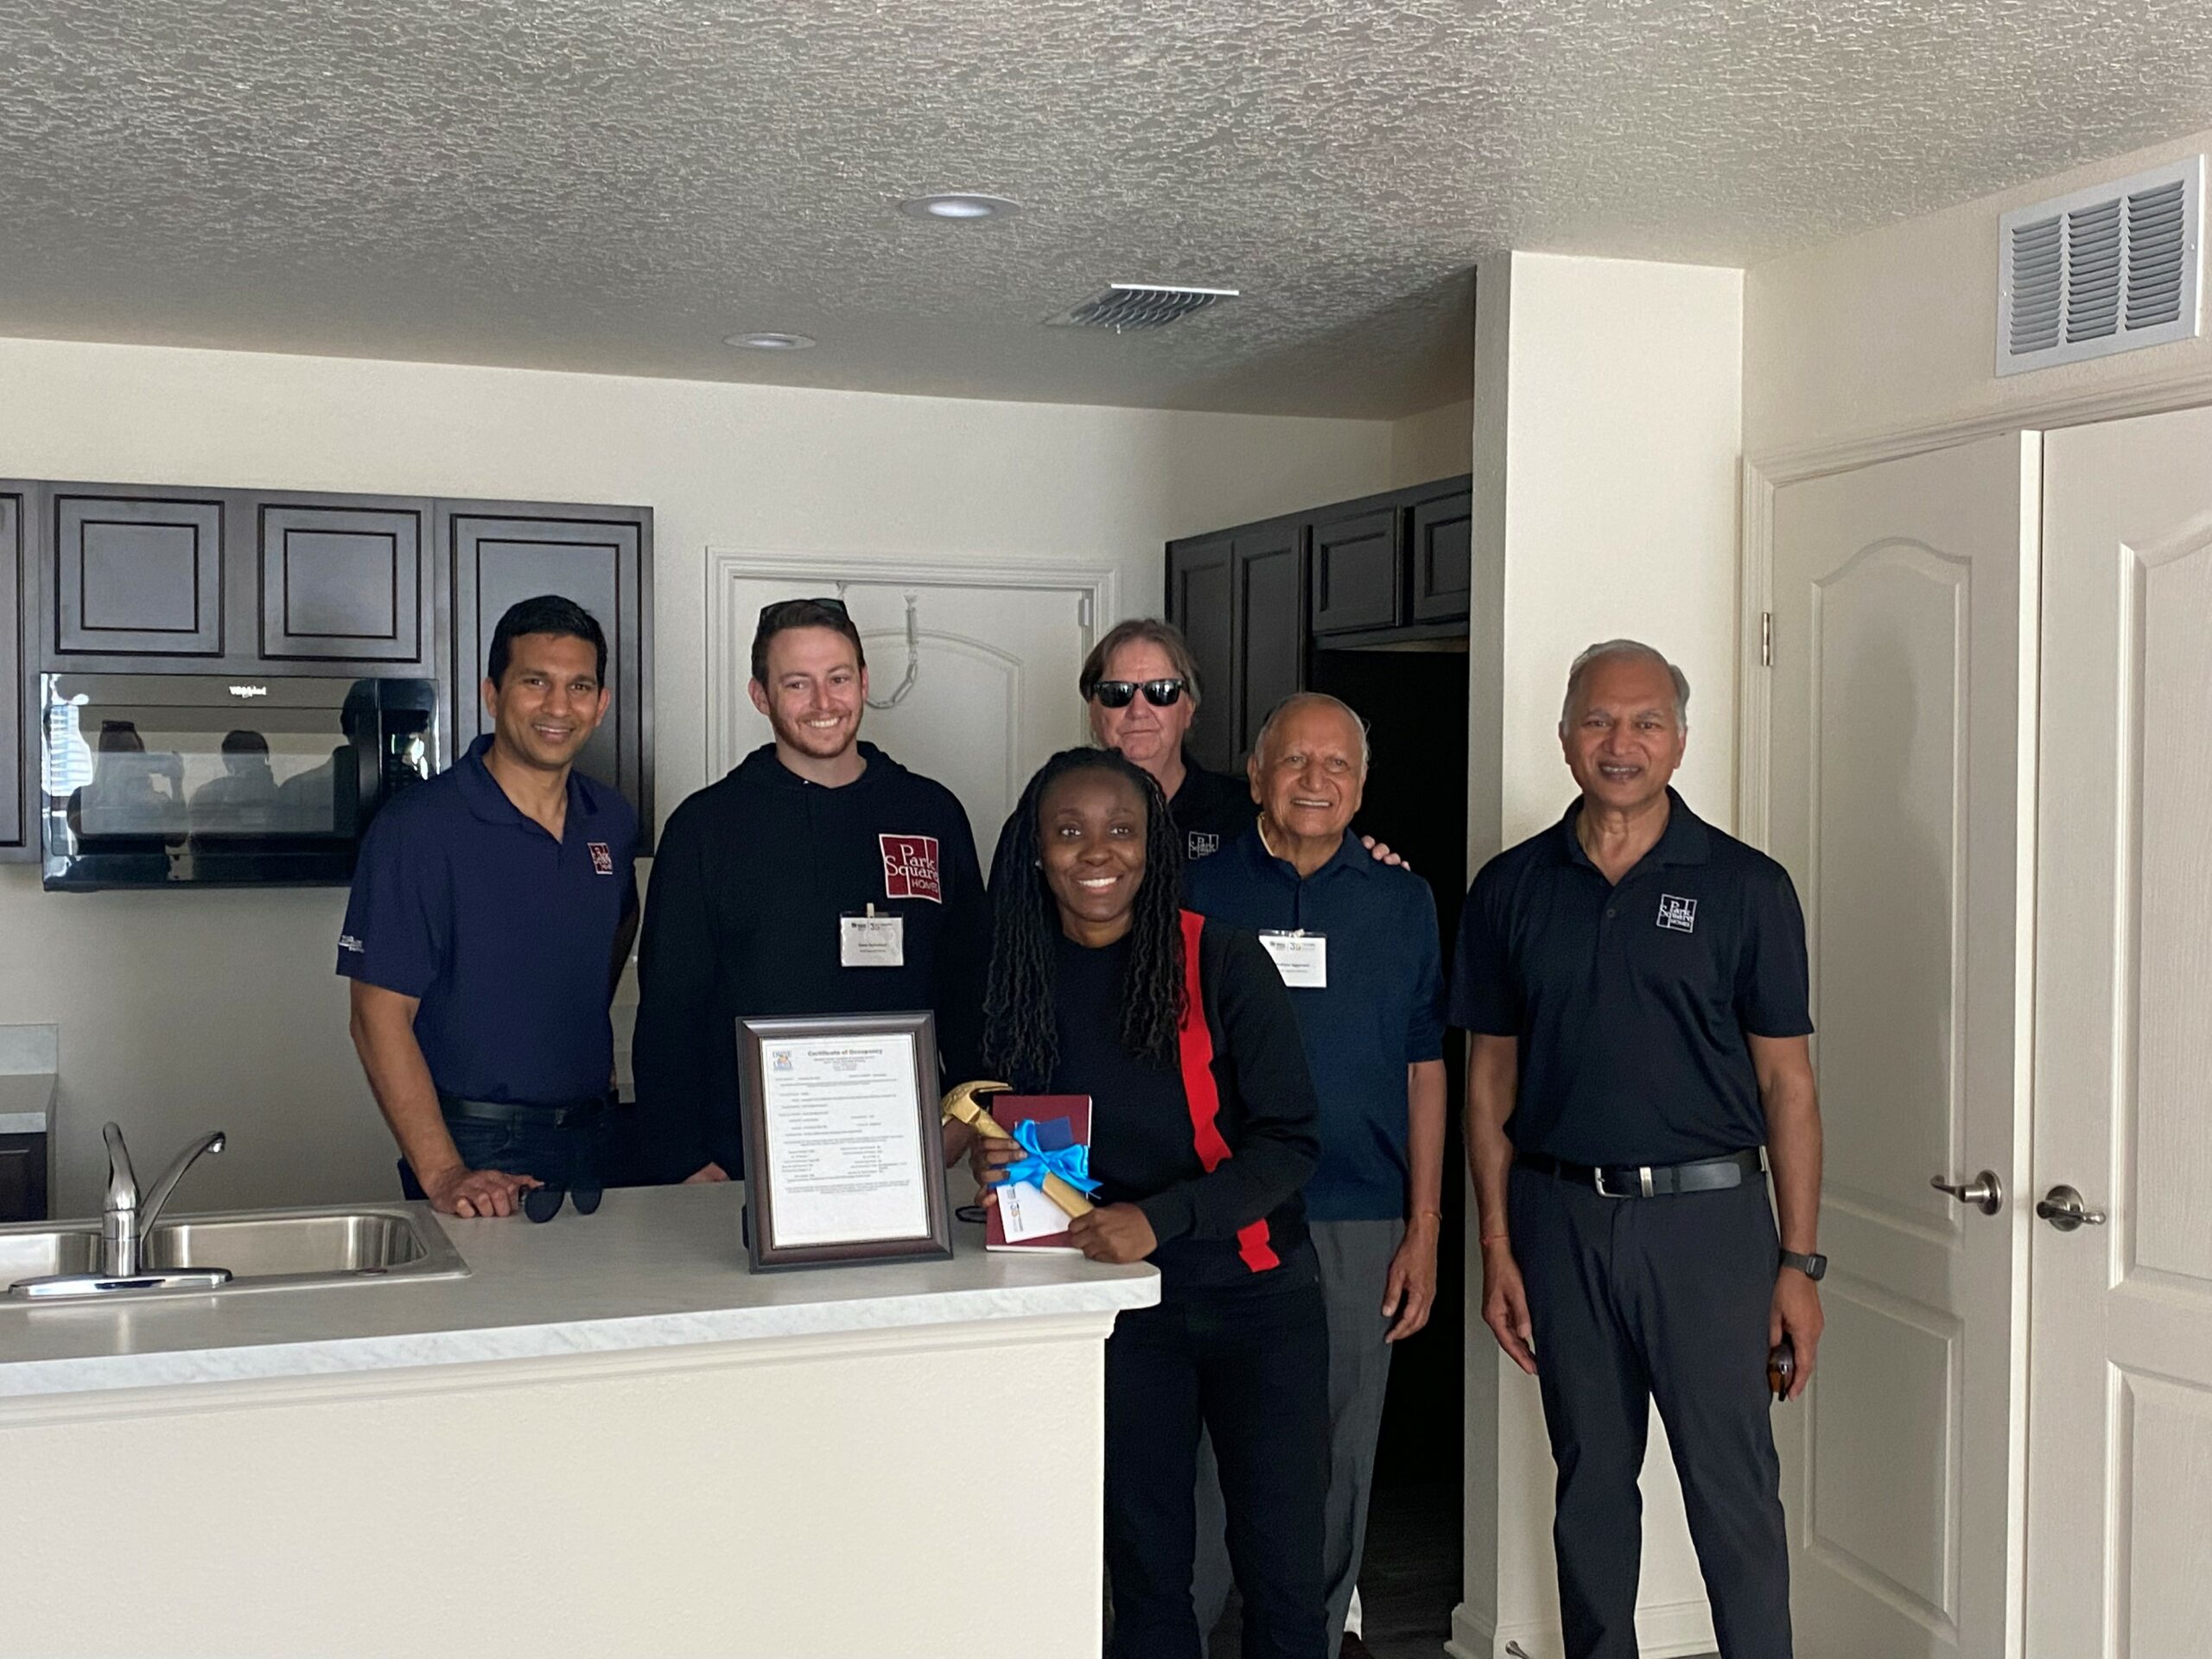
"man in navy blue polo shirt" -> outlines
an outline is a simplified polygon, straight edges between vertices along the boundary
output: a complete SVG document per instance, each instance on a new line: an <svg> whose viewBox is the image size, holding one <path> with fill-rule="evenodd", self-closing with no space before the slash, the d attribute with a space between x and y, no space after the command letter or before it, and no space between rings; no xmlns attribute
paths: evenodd
<svg viewBox="0 0 2212 1659"><path fill-rule="evenodd" d="M1491 860L1471 885L1454 967L1451 1018L1471 1033L1465 1126L1480 1216L1485 1318L1507 1355L1538 1377L1558 1473L1554 1541L1568 1659L1633 1659L1641 1534L1637 1484L1652 1402L1667 1426L1724 1659L1787 1659L1791 1650L1787 1549L1769 1413L1769 1351L1786 1344L1794 1356L1793 1399L1812 1376L1821 1327L1817 1243L1821 1138L1811 1066L1805 927L1789 877L1770 858L1700 820L1669 785L1686 745L1687 680L1654 648L1620 639L1590 648L1572 666L1560 730L1567 761L1582 793L1560 823ZM1775 1179L1770 1211L1761 1147Z"/></svg>
<svg viewBox="0 0 2212 1659"><path fill-rule="evenodd" d="M1268 717L1247 768L1258 823L1185 875L1191 908L1258 932L1287 986L1321 1108L1322 1157L1304 1192L1310 1230L1319 1257L1329 1329L1330 1463L1324 1559L1332 1653L1344 1632L1363 1548L1368 1499L1393 1344L1427 1325L1435 1291L1446 1105L1440 941L1434 901L1427 885L1409 871L1376 861L1349 829L1362 800L1370 761L1364 727L1351 709L1332 696L1305 692L1287 699ZM1202 1493L1206 1554L1217 1553L1211 1503ZM1200 1595L1217 1574L1199 1573Z"/></svg>
<svg viewBox="0 0 2212 1659"><path fill-rule="evenodd" d="M609 709L604 633L592 615L567 599L541 596L511 607L495 628L480 695L493 727L451 768L389 803L365 837L340 939L337 971L353 979L351 1030L374 1095L401 1148L403 1189L456 1216L509 1216L541 1184L595 1205L613 1054L607 1007L639 917L633 875L637 816L620 792L574 771L574 760Z"/></svg>

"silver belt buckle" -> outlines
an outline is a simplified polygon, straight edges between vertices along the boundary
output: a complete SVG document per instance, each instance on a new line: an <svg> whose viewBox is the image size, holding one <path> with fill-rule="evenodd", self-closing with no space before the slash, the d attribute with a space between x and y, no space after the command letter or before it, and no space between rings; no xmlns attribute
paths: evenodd
<svg viewBox="0 0 2212 1659"><path fill-rule="evenodd" d="M1614 1193L1609 1191L1605 1184L1605 1168L1602 1166L1593 1166L1593 1185L1598 1194L1602 1198L1620 1200L1639 1196L1647 1198L1654 1195L1652 1167L1648 1166L1635 1166L1640 1189L1640 1193Z"/></svg>

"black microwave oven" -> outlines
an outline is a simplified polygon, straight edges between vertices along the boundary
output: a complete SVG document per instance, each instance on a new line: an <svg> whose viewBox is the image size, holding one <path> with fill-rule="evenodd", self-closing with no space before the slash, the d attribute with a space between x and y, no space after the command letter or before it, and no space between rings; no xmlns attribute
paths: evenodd
<svg viewBox="0 0 2212 1659"><path fill-rule="evenodd" d="M430 680L64 673L42 675L41 837L44 887L52 890L276 885L344 885L351 880L360 840L381 804L435 770L436 687Z"/></svg>

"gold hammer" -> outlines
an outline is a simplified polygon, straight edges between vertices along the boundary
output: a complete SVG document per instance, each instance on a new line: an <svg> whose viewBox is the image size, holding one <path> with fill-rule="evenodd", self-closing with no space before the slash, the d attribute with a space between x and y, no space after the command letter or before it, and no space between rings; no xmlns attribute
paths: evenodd
<svg viewBox="0 0 2212 1659"><path fill-rule="evenodd" d="M996 1121L975 1097L981 1092L1011 1092L1011 1085L1001 1082L981 1080L958 1084L942 1098L941 1120L966 1123L987 1138L1011 1141L1016 1138ZM1048 1170L1041 1183L1045 1194L1071 1217L1088 1213L1095 1207L1084 1194Z"/></svg>

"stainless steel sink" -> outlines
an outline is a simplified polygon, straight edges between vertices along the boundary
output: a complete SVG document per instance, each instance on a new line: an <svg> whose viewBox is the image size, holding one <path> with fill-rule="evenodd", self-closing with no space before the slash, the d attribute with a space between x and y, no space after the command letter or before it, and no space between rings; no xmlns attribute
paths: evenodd
<svg viewBox="0 0 2212 1659"><path fill-rule="evenodd" d="M425 1205L394 1205L235 1212L183 1217L157 1224L143 1241L142 1267L149 1273L214 1268L228 1270L232 1280L214 1289L148 1289L122 1280L111 1291L88 1287L85 1294L99 1300L147 1294L229 1294L249 1290L464 1276L469 1269ZM0 1227L0 1291L27 1279L62 1275L95 1276L100 1261L100 1225L95 1220Z"/></svg>

